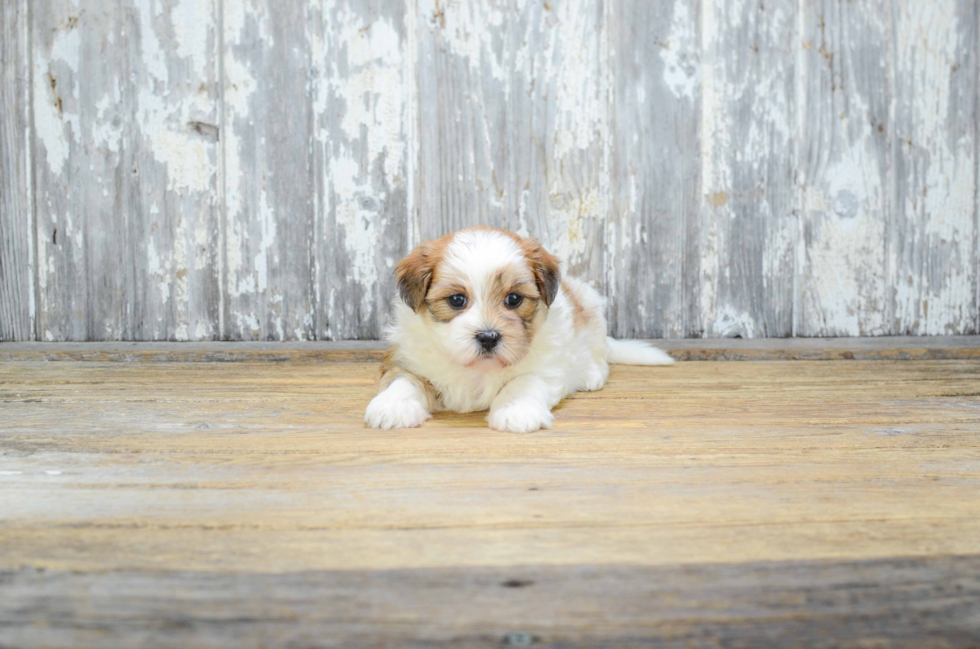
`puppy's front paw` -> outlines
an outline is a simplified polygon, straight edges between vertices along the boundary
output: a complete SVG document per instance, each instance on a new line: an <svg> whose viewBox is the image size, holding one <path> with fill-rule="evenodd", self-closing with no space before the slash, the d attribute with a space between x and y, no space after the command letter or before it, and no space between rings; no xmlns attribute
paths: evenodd
<svg viewBox="0 0 980 649"><path fill-rule="evenodd" d="M502 406L491 411L488 417L489 427L500 431L524 433L535 431L542 428L551 428L553 416L550 410L539 404L515 403Z"/></svg>
<svg viewBox="0 0 980 649"><path fill-rule="evenodd" d="M422 403L414 396L407 396L391 390L385 390L374 397L367 407L364 421L369 427L387 429L418 427L429 418L430 414Z"/></svg>
<svg viewBox="0 0 980 649"><path fill-rule="evenodd" d="M604 387L607 376L599 367L592 367L589 371L584 384L584 391L596 391Z"/></svg>

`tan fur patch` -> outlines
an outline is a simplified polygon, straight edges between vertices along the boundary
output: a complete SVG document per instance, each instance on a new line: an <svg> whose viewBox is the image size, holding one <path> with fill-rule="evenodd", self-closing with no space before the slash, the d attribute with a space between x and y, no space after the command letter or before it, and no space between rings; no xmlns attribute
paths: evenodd
<svg viewBox="0 0 980 649"><path fill-rule="evenodd" d="M563 283L561 289L567 297L573 308L573 326L575 330L580 330L586 327L592 320L594 314L587 310L583 306L581 296L577 290L573 289L570 285Z"/></svg>
<svg viewBox="0 0 980 649"><path fill-rule="evenodd" d="M439 265L434 269L433 278L425 298L425 302L433 318L441 322L447 322L469 309L472 303L472 298L466 287L467 278L464 274ZM461 309L455 309L450 306L447 300L451 295L463 295L468 300L465 307Z"/></svg>
<svg viewBox="0 0 980 649"><path fill-rule="evenodd" d="M471 302L467 291L463 287L448 286L446 287L435 287L431 289L426 298L426 304L430 313L435 320L443 323L448 322L470 308ZM460 309L453 308L448 301L449 297L457 294L465 296L468 299L466 305Z"/></svg>
<svg viewBox="0 0 980 649"><path fill-rule="evenodd" d="M436 269L442 260L446 249L455 236L454 232L439 238L422 244L416 248L397 264L395 272L396 281L401 297L417 313L423 305Z"/></svg>
<svg viewBox="0 0 980 649"><path fill-rule="evenodd" d="M487 292L487 307L495 313L514 313L524 320L532 319L537 308L540 296L533 273L529 268L518 265L507 265L497 270L489 284ZM524 298L519 307L512 309L507 306L505 300L512 293L517 294Z"/></svg>
<svg viewBox="0 0 980 649"><path fill-rule="evenodd" d="M523 356L531 342L547 309L541 300L534 274L530 268L522 264L505 266L497 270L488 285L485 297L487 302L483 307L483 312L487 320L487 324L501 333L501 345L500 356L504 361L513 362ZM520 304L515 308L507 307L506 298L512 293L519 295L523 298Z"/></svg>
<svg viewBox="0 0 980 649"><path fill-rule="evenodd" d="M560 269L558 259L546 251L537 239L536 238L519 239L519 244L535 277L541 298L546 305L550 306L557 294L560 282Z"/></svg>

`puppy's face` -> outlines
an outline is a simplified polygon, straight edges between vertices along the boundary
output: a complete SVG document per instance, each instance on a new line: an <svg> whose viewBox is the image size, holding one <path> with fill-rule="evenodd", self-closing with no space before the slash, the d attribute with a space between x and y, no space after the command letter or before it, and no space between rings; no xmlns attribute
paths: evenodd
<svg viewBox="0 0 980 649"><path fill-rule="evenodd" d="M559 262L534 239L524 239L505 231L482 227L459 231L421 245L397 265L396 277L402 299L433 328L439 345L459 364L486 372L493 371L515 364L526 355L539 325L557 294L559 283Z"/></svg>

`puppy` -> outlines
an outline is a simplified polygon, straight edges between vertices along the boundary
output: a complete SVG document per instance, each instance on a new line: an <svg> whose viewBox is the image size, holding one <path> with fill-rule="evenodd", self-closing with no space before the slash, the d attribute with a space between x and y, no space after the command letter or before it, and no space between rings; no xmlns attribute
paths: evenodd
<svg viewBox="0 0 980 649"><path fill-rule="evenodd" d="M418 427L437 410L464 412L488 410L489 427L501 431L528 432L551 427L553 416L551 410L563 397L581 390L593 391L604 387L610 364L668 365L674 362L665 352L639 341L618 341L607 337L602 298L592 288L577 279L560 277L558 260L533 239L525 239L506 231L481 226L461 230L420 245L396 266L396 278L401 300L395 300L393 325L387 330L390 347L383 361L380 390L367 407L365 418L367 426L386 429Z"/></svg>

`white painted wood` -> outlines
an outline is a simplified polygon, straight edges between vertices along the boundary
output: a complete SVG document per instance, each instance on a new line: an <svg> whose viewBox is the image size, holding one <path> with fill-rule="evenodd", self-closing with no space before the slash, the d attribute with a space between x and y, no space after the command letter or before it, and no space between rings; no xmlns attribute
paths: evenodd
<svg viewBox="0 0 980 649"><path fill-rule="evenodd" d="M391 297L395 294L393 272L395 263L408 252L410 236L419 229L415 205L416 127L414 43L414 14L403 0L364 0L314 5L308 29L313 64L310 77L314 109L313 170L316 212L313 253L316 304L314 336L328 340L381 337Z"/></svg>
<svg viewBox="0 0 980 649"><path fill-rule="evenodd" d="M605 0L450 2L443 0L121 0L9 0L0 13L3 41L0 187L0 340L336 340L380 337L393 289L391 271L397 259L419 241L466 225L486 223L538 237L565 260L565 270L593 282L609 296L610 329L619 336L831 336L980 332L980 232L977 223L980 11L975 0Z"/></svg>
<svg viewBox="0 0 980 649"><path fill-rule="evenodd" d="M977 66L977 3L972 0L937 0L927 3L899 3L893 8L896 50L894 144L895 166L895 201L889 245L889 285L895 293L893 333L937 335L978 329L976 246L977 136L976 92Z"/></svg>
<svg viewBox="0 0 980 649"><path fill-rule="evenodd" d="M700 308L705 335L725 337L780 337L792 335L796 252L798 242L798 193L795 171L795 150L797 110L796 81L796 54L800 46L796 35L797 13L796 0L715 0L703 3L703 85L701 159L703 182L702 199Z"/></svg>
<svg viewBox="0 0 980 649"><path fill-rule="evenodd" d="M0 2L0 342L34 340L34 245L32 236L33 222L33 191L30 158L29 25L27 0Z"/></svg>
<svg viewBox="0 0 980 649"><path fill-rule="evenodd" d="M564 259L564 270L600 286L603 282L604 240L603 224L609 194L607 173L604 164L607 128L606 74L603 4L597 0L521 0L514 2L447 2L440 0L420 0L418 12L419 142L420 231L426 239L473 224L489 224L539 238L549 250Z"/></svg>
<svg viewBox="0 0 980 649"><path fill-rule="evenodd" d="M807 336L876 335L890 333L890 292L887 281L888 216L894 208L892 150L892 96L894 85L891 2L882 0L855 3L832 0L806 0L801 9L803 59L801 153L798 172L801 184L798 321L797 334Z"/></svg>
<svg viewBox="0 0 980 649"><path fill-rule="evenodd" d="M32 50L38 259L38 333L41 340L177 340L218 338L218 306L217 111L216 0L145 0L109 4L92 0L32 0Z"/></svg>
<svg viewBox="0 0 980 649"><path fill-rule="evenodd" d="M412 149L410 127L414 69L407 48L406 16L403 2L375 0L353 3L281 3L275 0L225 0L224 7L225 142L226 276L226 310L224 336L233 340L289 340L379 338L394 285L390 275L396 261L406 253L410 226L408 164Z"/></svg>
<svg viewBox="0 0 980 649"><path fill-rule="evenodd" d="M313 278L314 232L314 181L312 165L313 109L310 92L311 66L307 28L311 19L311 3L284 3L273 0L223 0L223 58L224 100L222 153L224 162L225 256L225 308L223 337L234 340L312 338L315 301Z"/></svg>
<svg viewBox="0 0 980 649"><path fill-rule="evenodd" d="M608 240L607 259L610 329L614 335L629 337L644 336L669 337L700 336L703 331L703 314L699 303L703 282L699 275L700 254L701 136L701 55L699 44L701 2L694 0L619 0L611 3L610 38L613 78L611 82L614 121L610 135L610 187L612 203L607 223Z"/></svg>

